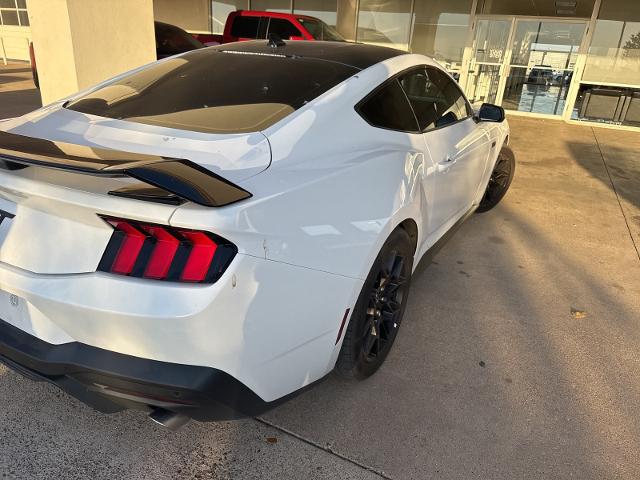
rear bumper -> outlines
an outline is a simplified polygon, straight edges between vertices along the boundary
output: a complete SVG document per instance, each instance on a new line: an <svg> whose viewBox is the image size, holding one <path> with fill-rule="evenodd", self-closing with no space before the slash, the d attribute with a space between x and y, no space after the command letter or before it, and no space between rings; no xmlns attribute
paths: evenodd
<svg viewBox="0 0 640 480"><path fill-rule="evenodd" d="M42 341L0 319L0 361L19 373L35 381L48 381L90 406L105 413L112 413L129 408L145 409L162 408L202 421L223 420L258 415L290 398L285 397L272 402L266 402L238 380L224 372L213 368L169 363L117 353L76 342L55 345Z"/></svg>
<svg viewBox="0 0 640 480"><path fill-rule="evenodd" d="M146 372L147 365L163 365L170 369L177 368L177 377L197 378L197 385L209 382L211 377L183 373L179 366L204 367L197 372L215 372L218 379L223 372L258 395L263 402L271 403L319 379L332 369L340 346L334 343L345 311L352 303L351 296L358 293L361 282L317 271L238 254L221 279L213 285L188 285L117 276L100 272L74 275L39 275L0 263L0 319L52 348L48 356L40 357L45 363L86 365L87 369L109 372L114 359L95 365L68 352L73 344L74 351L86 351L84 346L93 348L91 355L100 358L104 352L130 359L146 359L141 371ZM65 374L77 377L76 373L50 371L37 365L31 366L17 357L16 362L48 377ZM172 379L141 376L137 382L172 386ZM116 369L110 377L127 377L132 368L126 366L121 376Z"/></svg>

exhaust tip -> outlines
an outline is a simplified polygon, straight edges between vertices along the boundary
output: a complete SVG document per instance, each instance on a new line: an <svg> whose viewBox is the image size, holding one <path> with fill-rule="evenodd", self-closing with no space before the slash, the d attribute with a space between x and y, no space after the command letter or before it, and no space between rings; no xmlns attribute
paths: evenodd
<svg viewBox="0 0 640 480"><path fill-rule="evenodd" d="M177 430L189 422L190 418L184 415L180 414L161 408L156 408L149 414L149 418L154 422L173 431Z"/></svg>

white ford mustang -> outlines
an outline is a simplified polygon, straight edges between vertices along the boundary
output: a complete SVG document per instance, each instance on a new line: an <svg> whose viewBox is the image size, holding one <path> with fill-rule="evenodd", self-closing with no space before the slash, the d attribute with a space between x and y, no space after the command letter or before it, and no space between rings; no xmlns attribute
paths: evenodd
<svg viewBox="0 0 640 480"><path fill-rule="evenodd" d="M0 360L32 379L49 381L102 412L143 407L157 421L174 428L189 418L212 420L259 414L334 371L351 378L362 379L377 371L394 343L407 301L412 271L422 257L473 211L491 209L507 191L516 165L506 144L509 132L502 108L486 104L475 114L455 81L430 58L391 49L357 44L322 42L281 42L272 40L224 45L187 53L145 66L22 117L0 123Z"/></svg>

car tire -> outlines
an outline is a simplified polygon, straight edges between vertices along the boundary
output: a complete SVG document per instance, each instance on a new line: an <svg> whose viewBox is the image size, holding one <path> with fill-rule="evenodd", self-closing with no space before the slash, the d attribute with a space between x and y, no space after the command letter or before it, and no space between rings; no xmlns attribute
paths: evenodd
<svg viewBox="0 0 640 480"><path fill-rule="evenodd" d="M395 340L406 307L411 280L414 255L414 245L408 233L403 228L398 228L388 238L378 255L366 279L353 311L341 348L335 368L336 372L343 378L361 380L367 378L378 370L386 358Z"/></svg>
<svg viewBox="0 0 640 480"><path fill-rule="evenodd" d="M485 212L492 209L500 202L507 192L513 179L516 165L514 152L509 148L505 146L501 150L482 199L476 211L479 212Z"/></svg>

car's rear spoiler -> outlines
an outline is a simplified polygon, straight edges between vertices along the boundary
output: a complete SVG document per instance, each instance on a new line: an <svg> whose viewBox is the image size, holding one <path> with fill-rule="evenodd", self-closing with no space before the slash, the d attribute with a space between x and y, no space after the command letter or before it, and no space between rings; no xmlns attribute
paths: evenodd
<svg viewBox="0 0 640 480"><path fill-rule="evenodd" d="M0 168L12 170L33 166L57 169L101 176L128 176L141 181L148 185L133 186L108 193L115 195L165 203L180 203L183 199L208 207L221 207L251 197L249 192L214 173L189 160L138 154L115 150L85 146L36 138L0 131Z"/></svg>

